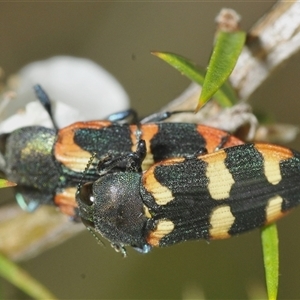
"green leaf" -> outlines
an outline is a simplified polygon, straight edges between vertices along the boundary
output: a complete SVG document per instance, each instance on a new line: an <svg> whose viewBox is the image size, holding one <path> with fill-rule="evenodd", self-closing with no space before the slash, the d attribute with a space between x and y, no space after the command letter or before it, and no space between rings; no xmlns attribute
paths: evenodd
<svg viewBox="0 0 300 300"><path fill-rule="evenodd" d="M204 82L205 74L205 69L198 66L188 59L176 54L168 52L152 52L150 53L160 58L172 66L176 69L182 74L189 78L191 80L197 83L202 86ZM224 107L228 107L231 106L238 101L235 92L229 83L225 82L221 89L217 91L214 97L219 104Z"/></svg>
<svg viewBox="0 0 300 300"><path fill-rule="evenodd" d="M243 48L245 42L246 34L244 31L240 31L230 32L219 31L216 37L216 40L212 55L211 56L206 75L204 81L202 90L196 110L197 111L216 93L225 82L228 78L232 71Z"/></svg>
<svg viewBox="0 0 300 300"><path fill-rule="evenodd" d="M31 297L35 299L58 299L49 292L46 288L33 278L26 272L18 266L9 260L4 256L0 253L0 275L16 286Z"/></svg>
<svg viewBox="0 0 300 300"><path fill-rule="evenodd" d="M173 53L167 52L162 52L154 51L150 53L160 58L172 66L179 71L179 72L197 83L202 85L204 81L205 69L198 66L188 59L182 56Z"/></svg>
<svg viewBox="0 0 300 300"><path fill-rule="evenodd" d="M268 299L273 300L277 299L278 286L279 276L279 260L278 239L277 228L275 223L263 228L261 232L262 245L265 270L267 290L268 294Z"/></svg>
<svg viewBox="0 0 300 300"><path fill-rule="evenodd" d="M0 179L0 188L3 188L16 186L16 183L12 182L9 181L4 179Z"/></svg>

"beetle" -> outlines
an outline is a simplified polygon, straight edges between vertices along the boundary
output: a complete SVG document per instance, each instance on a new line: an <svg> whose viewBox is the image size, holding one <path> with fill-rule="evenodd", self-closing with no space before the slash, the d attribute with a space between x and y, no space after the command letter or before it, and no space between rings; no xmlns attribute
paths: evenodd
<svg viewBox="0 0 300 300"><path fill-rule="evenodd" d="M95 236L97 232L110 241L114 248L126 255L125 246L131 246L143 253L149 252L151 248L168 246L184 241L202 239L206 240L223 239L275 222L300 203L300 153L287 148L270 144L244 144L222 149L208 154L203 148L193 155L163 160L153 165L143 173L141 168L147 152L145 141L141 140L136 151L118 158L107 159L99 162L98 169L100 177L95 181L79 185L76 196L82 221Z"/></svg>
<svg viewBox="0 0 300 300"><path fill-rule="evenodd" d="M148 150L142 164L143 170L147 169L154 163L168 158L194 154L199 147L206 148L208 152L212 152L219 148L242 144L242 141L221 130L205 126L186 123L152 123L141 125L120 124L115 122L105 121L92 121L88 122L78 122L59 130L36 126L24 127L16 130L9 134L0 136L2 151L5 163L2 167L8 179L17 183L17 199L27 203L27 210L33 210L40 204L56 204L62 212L72 217L77 218L77 204L75 200L76 188L82 177L83 172L91 156L95 153L96 161L85 174L84 181L94 181L99 177L96 171L96 162L108 154L113 157L117 157L131 153L140 138L145 140Z"/></svg>

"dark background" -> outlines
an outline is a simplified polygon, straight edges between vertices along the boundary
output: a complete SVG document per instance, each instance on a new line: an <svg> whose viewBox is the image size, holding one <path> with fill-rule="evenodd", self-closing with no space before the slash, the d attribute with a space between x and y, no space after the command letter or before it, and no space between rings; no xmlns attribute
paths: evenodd
<svg viewBox="0 0 300 300"><path fill-rule="evenodd" d="M90 58L104 67L120 81L130 96L132 105L142 116L157 110L175 97L188 86L189 81L157 58L150 55L151 50L171 51L192 59L200 65L206 66L210 53L215 29L214 18L222 7L234 8L243 18L242 27L247 30L273 5L274 1L241 2L196 2L182 3L178 2L82 3L0 3L0 37L1 41L0 64L8 74L14 73L27 63L61 54ZM259 230L229 240L211 242L189 242L163 249L154 249L149 255L141 255L130 249L126 260L112 250L107 242L107 248L100 247L87 231L59 246L21 265L44 284L60 299L193 299L197 298L216 299L241 299L249 297L257 299L264 296L264 279ZM269 78L250 100L254 107L270 112L281 122L299 124L299 81L300 56L297 55ZM280 248L281 260L279 298L284 299L298 298L300 294L299 278L300 260L299 210L279 222ZM7 298L27 298L3 280L4 294ZM300 151L299 139L291 145Z"/></svg>

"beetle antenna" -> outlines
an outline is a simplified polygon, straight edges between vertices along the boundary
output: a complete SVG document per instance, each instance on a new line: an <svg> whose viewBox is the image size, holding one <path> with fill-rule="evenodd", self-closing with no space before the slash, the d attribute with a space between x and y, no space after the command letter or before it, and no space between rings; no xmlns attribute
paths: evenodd
<svg viewBox="0 0 300 300"><path fill-rule="evenodd" d="M92 155L89 160L85 169L82 174L79 182L77 186L77 189L76 194L77 194L82 186L83 180L85 178L86 174L87 173L89 169L92 164L92 163L96 156L97 155L96 152L93 152Z"/></svg>
<svg viewBox="0 0 300 300"><path fill-rule="evenodd" d="M94 229L90 227L86 227L87 229L92 235L96 240L98 244L99 244L105 248L106 247L104 243L99 237L97 234L97 233Z"/></svg>

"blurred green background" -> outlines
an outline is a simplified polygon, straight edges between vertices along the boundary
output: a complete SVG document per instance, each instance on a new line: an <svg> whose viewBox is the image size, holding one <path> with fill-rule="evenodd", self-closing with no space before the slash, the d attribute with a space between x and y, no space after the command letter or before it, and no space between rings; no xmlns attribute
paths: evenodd
<svg viewBox="0 0 300 300"><path fill-rule="evenodd" d="M247 30L273 5L275 1L245 2L133 2L73 3L67 2L14 3L10 2L0 4L0 35L1 41L0 64L8 74L15 72L27 63L61 54L90 58L104 67L120 81L130 96L132 105L142 116L152 113L174 98L188 86L189 81L163 62L149 54L151 50L169 51L180 54L195 61L200 65L206 66L211 50L215 29L214 18L223 6L233 8L242 16L242 27ZM263 297L264 279L259 230L229 240L210 242L189 242L163 249L154 249L149 255L141 255L130 249L126 260L112 250L107 242L107 248L99 246L89 233L85 232L61 245L33 259L22 263L23 267L44 284L60 299L193 299L204 297L208 299L242 299ZM300 103L299 99L300 89L299 81L300 56L296 55L271 77L252 97L251 103L256 108L270 112L281 122L299 124ZM300 235L298 230L300 209L279 222L281 275L279 293L279 299L295 299L300 297L299 272ZM27 297L2 280L3 296L8 299L22 299ZM300 151L300 139L289 145Z"/></svg>

